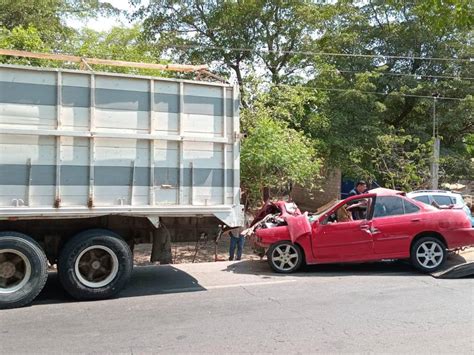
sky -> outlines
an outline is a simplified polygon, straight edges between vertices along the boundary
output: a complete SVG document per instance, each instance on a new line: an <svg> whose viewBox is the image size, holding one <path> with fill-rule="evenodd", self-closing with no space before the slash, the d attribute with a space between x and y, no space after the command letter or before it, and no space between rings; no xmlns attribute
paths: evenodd
<svg viewBox="0 0 474 355"><path fill-rule="evenodd" d="M115 26L121 25L127 27L131 25L124 15L119 17L99 17L96 19L92 19L85 21L84 20L70 19L67 22L68 25L72 27L77 29L87 27L97 31L106 31L110 29ZM115 7L121 10L129 10L133 9L129 3L129 0L107 0L102 2L107 2L111 4ZM142 0L142 4L148 3L148 0Z"/></svg>

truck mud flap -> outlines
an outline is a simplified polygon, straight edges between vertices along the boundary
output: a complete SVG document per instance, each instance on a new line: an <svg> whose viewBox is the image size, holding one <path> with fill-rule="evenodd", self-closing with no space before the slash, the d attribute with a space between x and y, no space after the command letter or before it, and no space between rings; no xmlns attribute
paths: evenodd
<svg viewBox="0 0 474 355"><path fill-rule="evenodd" d="M436 278L445 279L454 279L468 277L474 277L474 248L470 248L466 250L459 253L448 255L448 259L444 268L433 273L431 275Z"/></svg>

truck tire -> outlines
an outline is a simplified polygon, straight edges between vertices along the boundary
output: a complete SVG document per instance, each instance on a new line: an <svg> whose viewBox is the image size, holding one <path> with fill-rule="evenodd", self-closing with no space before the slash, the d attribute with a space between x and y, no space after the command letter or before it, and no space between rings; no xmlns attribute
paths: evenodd
<svg viewBox="0 0 474 355"><path fill-rule="evenodd" d="M60 253L58 263L58 273L60 282L68 294L74 298L80 300L105 299L114 296L123 288L130 278L133 266L133 255L127 243L118 235L108 230L102 229L92 229L77 234L68 242Z"/></svg>
<svg viewBox="0 0 474 355"><path fill-rule="evenodd" d="M28 236L17 232L0 232L0 309L20 307L28 304L33 301L43 288L46 282L48 275L48 263L44 252L37 242Z"/></svg>

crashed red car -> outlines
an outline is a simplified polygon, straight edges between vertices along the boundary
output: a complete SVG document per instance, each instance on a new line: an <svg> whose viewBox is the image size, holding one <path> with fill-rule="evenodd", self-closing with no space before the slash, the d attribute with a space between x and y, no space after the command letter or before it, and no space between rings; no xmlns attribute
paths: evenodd
<svg viewBox="0 0 474 355"><path fill-rule="evenodd" d="M303 263L310 264L365 262L387 259L409 259L416 268L424 272L433 272L443 266L449 250L454 250L474 245L474 230L464 211L453 209L440 210L409 198L399 191L378 188L362 195L353 196L337 203L316 215L302 214L294 204L281 201L267 204L256 217L253 223L253 232L250 237L255 252L261 256L267 255L269 264L275 272L288 273L296 271ZM354 209L362 210L363 219L353 219Z"/></svg>

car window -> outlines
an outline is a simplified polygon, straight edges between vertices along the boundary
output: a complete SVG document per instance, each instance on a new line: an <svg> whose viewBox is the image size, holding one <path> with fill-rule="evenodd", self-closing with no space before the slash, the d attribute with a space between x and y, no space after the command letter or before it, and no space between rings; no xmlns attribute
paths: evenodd
<svg viewBox="0 0 474 355"><path fill-rule="evenodd" d="M440 195L434 195L432 196L435 202L439 205L448 205L456 203L454 202L450 196Z"/></svg>
<svg viewBox="0 0 474 355"><path fill-rule="evenodd" d="M412 199L414 199L423 203L430 205L430 201L428 196L417 196Z"/></svg>
<svg viewBox="0 0 474 355"><path fill-rule="evenodd" d="M331 212L327 216L322 222L322 224L341 223L365 219L367 215L367 209L371 207L372 199L370 198L362 198L360 199L356 199L344 204L337 209Z"/></svg>
<svg viewBox="0 0 474 355"><path fill-rule="evenodd" d="M405 214L416 213L420 210L418 206L415 205L407 200L403 199L404 211Z"/></svg>
<svg viewBox="0 0 474 355"><path fill-rule="evenodd" d="M404 215L404 210L403 199L399 197L395 196L381 196L377 197L374 208L374 218L379 217L383 217L399 215Z"/></svg>

